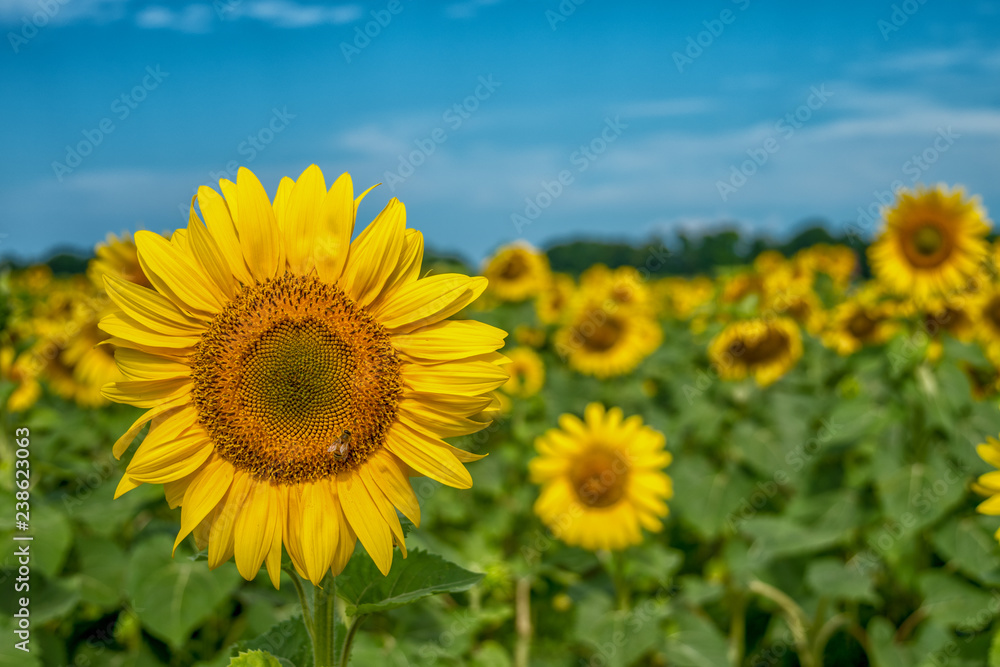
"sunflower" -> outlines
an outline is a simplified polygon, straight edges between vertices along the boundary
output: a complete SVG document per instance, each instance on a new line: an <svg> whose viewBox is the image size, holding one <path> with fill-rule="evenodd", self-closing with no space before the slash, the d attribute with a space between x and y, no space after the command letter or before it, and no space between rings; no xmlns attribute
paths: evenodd
<svg viewBox="0 0 1000 667"><path fill-rule="evenodd" d="M535 310L539 321L543 324L555 324L561 320L565 312L566 307L570 304L576 290L576 286L573 278L567 275L558 273L553 275L543 290L539 292L535 299Z"/></svg>
<svg viewBox="0 0 1000 667"><path fill-rule="evenodd" d="M602 378L623 375L632 371L647 357L658 348L662 339L662 330L658 322L647 314L596 301L585 297L573 309L573 313L565 325L556 331L554 340L557 353L577 372Z"/></svg>
<svg viewBox="0 0 1000 667"><path fill-rule="evenodd" d="M127 281L147 287L152 287L139 263L136 246L130 232L123 232L120 237L109 233L105 241L97 245L95 249L95 257L89 262L87 272L88 278L99 288L104 288L103 275L110 275L115 276Z"/></svg>
<svg viewBox="0 0 1000 667"><path fill-rule="evenodd" d="M535 440L535 447L539 454L529 465L532 481L543 486L533 510L557 538L572 546L579 546L589 550L619 550L642 542L642 528L658 533L663 527L661 519L669 513L665 500L673 496L672 480L661 470L671 463L671 454L664 450L665 437L645 424L637 414L624 420L622 410L616 407L606 411L600 403L591 403L586 407L583 421L571 413L560 416L558 429L552 429Z"/></svg>
<svg viewBox="0 0 1000 667"><path fill-rule="evenodd" d="M704 310L713 299L716 289L715 283L706 276L697 276L689 279L682 277L670 277L661 279L654 283L654 291L659 301L666 304L667 311L677 319L686 320L691 319L699 310Z"/></svg>
<svg viewBox="0 0 1000 667"><path fill-rule="evenodd" d="M545 383L545 366L539 355L532 349L525 347L519 347L508 351L507 355L511 362L507 367L510 377L502 387L503 391L512 396L523 398L533 396L539 392Z"/></svg>
<svg viewBox="0 0 1000 667"><path fill-rule="evenodd" d="M545 254L526 244L516 243L502 248L491 258L487 261L483 274L489 280L490 294L503 301L522 301L538 293L549 283L550 273L548 258Z"/></svg>
<svg viewBox="0 0 1000 667"><path fill-rule="evenodd" d="M478 432L496 411L493 391L508 379L499 349L506 333L483 323L445 319L475 300L486 287L486 279L448 273L419 279L423 250L422 234L405 228L405 207L395 198L352 243L357 205L350 176L344 173L328 191L321 170L313 164L295 181L283 178L273 204L254 174L241 167L236 183L220 181L223 196L203 186L196 197L205 225L192 205L189 224L167 239L147 231L135 234L139 261L152 289L109 275L104 278L109 295L121 309L100 322L116 347L116 362L127 379L104 388L107 399L148 409L113 446L120 458L145 422L153 425L129 463L115 496L147 483L164 485L169 505L183 508L175 547L192 531L199 546L207 544L210 569L234 557L241 576L253 578L264 561L273 585L278 586L283 545L299 574L318 584L328 571L341 572L359 539L382 573L389 572L394 542L407 554L397 510L418 525L421 511L407 477L422 474L456 488L469 488L473 482L463 463L482 458L448 445L442 438Z"/></svg>
<svg viewBox="0 0 1000 667"><path fill-rule="evenodd" d="M654 314L654 301L652 292L637 269L631 266L623 266L612 270L602 264L596 264L584 271L580 277L580 288L591 295L595 300L612 302L619 306L634 310Z"/></svg>
<svg viewBox="0 0 1000 667"><path fill-rule="evenodd" d="M974 335L982 347L987 357L996 365L1000 360L1000 286L992 285L985 288L971 299L969 309L974 328Z"/></svg>
<svg viewBox="0 0 1000 667"><path fill-rule="evenodd" d="M842 356L849 356L865 346L878 345L887 342L900 328L895 318L897 308L891 302L881 301L874 291L867 291L837 305L829 314L821 339L826 346L835 350Z"/></svg>
<svg viewBox="0 0 1000 667"><path fill-rule="evenodd" d="M764 387L773 383L790 370L802 355L801 333L795 322L786 316L770 319L753 319L734 322L721 331L709 344L708 355L721 378L729 380L740 380L751 374L759 386Z"/></svg>
<svg viewBox="0 0 1000 667"><path fill-rule="evenodd" d="M977 270L987 253L987 245L984 238L991 227L978 198L967 199L960 187L950 190L943 185L930 189L919 187L914 191L901 190L894 206L885 212L886 228L868 250L874 276L892 292L909 294L914 299L923 300L930 296L961 288Z"/></svg>
<svg viewBox="0 0 1000 667"><path fill-rule="evenodd" d="M977 481L972 483L972 489L981 495L990 496L976 507L977 511L982 514L994 516L1000 515L1000 470L994 470L980 476ZM1000 441L992 437L986 437L986 443L977 445L977 453L985 462L996 468L1000 468ZM995 538L1000 540L1000 528L995 532Z"/></svg>
<svg viewBox="0 0 1000 667"><path fill-rule="evenodd" d="M968 362L962 361L958 363L968 379L972 396L977 400L983 400L995 396L1000 390L1000 372L995 365L978 366Z"/></svg>

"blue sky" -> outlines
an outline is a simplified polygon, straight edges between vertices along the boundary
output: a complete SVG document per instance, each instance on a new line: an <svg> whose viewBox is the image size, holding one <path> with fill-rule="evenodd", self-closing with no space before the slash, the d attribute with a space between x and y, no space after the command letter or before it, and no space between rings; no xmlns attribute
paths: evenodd
<svg viewBox="0 0 1000 667"><path fill-rule="evenodd" d="M177 228L197 185L213 185L236 163L253 169L272 193L282 175L296 176L313 161L331 177L349 170L359 186L383 182L365 201L358 218L367 221L394 195L406 203L410 225L422 229L429 245L477 260L501 244L522 238L539 245L574 237L639 240L655 232L708 230L727 220L742 229L787 234L808 219L822 219L837 231L897 181L961 183L1000 211L1000 4L992 2L779 2L720 0L702 3L618 3L574 0L332 3L292 0L222 0L172 3L120 0L8 0L0 2L3 159L0 163L0 254L39 258L61 243L87 249L110 231Z"/></svg>

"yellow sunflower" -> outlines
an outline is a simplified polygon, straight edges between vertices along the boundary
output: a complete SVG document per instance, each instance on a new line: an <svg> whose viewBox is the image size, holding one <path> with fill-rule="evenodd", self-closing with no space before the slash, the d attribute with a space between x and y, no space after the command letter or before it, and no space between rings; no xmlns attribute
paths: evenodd
<svg viewBox="0 0 1000 667"><path fill-rule="evenodd" d="M545 254L526 244L516 243L502 248L491 258L487 261L483 274L489 280L490 294L503 301L522 301L540 292L549 283L550 271L548 259Z"/></svg>
<svg viewBox="0 0 1000 667"><path fill-rule="evenodd" d="M533 510L557 538L569 545L592 550L619 550L642 542L642 528L658 533L663 527L661 519L668 514L667 500L673 496L672 480L662 470L671 463L672 455L664 449L665 437L645 424L637 414L624 420L621 408L606 410L600 403L592 403L586 407L583 421L571 413L560 416L558 429L552 429L535 440L535 447L540 455L529 463L532 482L543 485Z"/></svg>
<svg viewBox="0 0 1000 667"><path fill-rule="evenodd" d="M584 298L573 309L573 313L562 327L556 331L554 340L557 353L575 370L583 374L604 378L626 374L634 370L641 362L658 348L662 339L662 330L659 323L647 314L598 302L589 298Z"/></svg>
<svg viewBox="0 0 1000 667"><path fill-rule="evenodd" d="M576 289L576 285L572 277L564 274L552 274L551 278L546 287L537 294L535 301L535 308L537 317L542 324L555 324L561 320L567 307L571 302Z"/></svg>
<svg viewBox="0 0 1000 667"><path fill-rule="evenodd" d="M637 269L631 266L623 266L612 270L602 264L596 264L584 271L580 277L580 288L597 301L609 301L637 312L654 312L654 302L652 292Z"/></svg>
<svg viewBox="0 0 1000 667"><path fill-rule="evenodd" d="M95 249L95 257L89 262L87 272L88 277L98 288L104 288L103 275L111 275L133 283L148 287L152 287L142 270L137 255L137 249L132 236L130 232L123 232L120 237L113 234L108 234L106 241L97 245Z"/></svg>
<svg viewBox="0 0 1000 667"><path fill-rule="evenodd" d="M119 367L128 380L107 386L105 397L147 410L113 446L120 457L145 423L152 421L150 431L130 461L116 496L147 483L164 485L169 505L182 508L178 545L192 530L199 545L208 545L208 567L215 568L234 556L239 573L250 580L264 562L274 585L278 586L282 545L299 573L317 585L327 572L340 573L359 539L383 574L390 568L394 542L407 553L396 509L417 525L421 512L407 477L422 474L454 487L469 488L473 482L463 463L481 458L447 444L442 438L480 431L497 409L492 392L508 379L499 350L506 333L483 323L446 319L476 299L486 287L486 279L449 273L420 278L423 249L421 233L405 228L405 207L395 198L352 242L357 204L350 175L344 173L328 190L321 170L313 164L295 181L283 178L273 204L252 172L241 167L236 183L220 181L223 197L207 186L198 189L197 199L205 224L191 208L189 225L167 239L147 231L135 234L139 261L152 289L106 275L107 292L121 310L102 319L100 327L112 337Z"/></svg>
<svg viewBox="0 0 1000 667"><path fill-rule="evenodd" d="M974 328L974 336L979 342L988 358L995 364L1000 363L1000 286L994 284L985 287L977 294L969 299L969 309Z"/></svg>
<svg viewBox="0 0 1000 667"><path fill-rule="evenodd" d="M776 381L791 369L802 355L801 333L795 322L786 316L770 319L753 319L734 322L721 331L711 342L708 350L709 358L721 378L729 380L739 380L752 375L759 386L765 387Z"/></svg>
<svg viewBox="0 0 1000 667"><path fill-rule="evenodd" d="M994 516L1000 515L1000 470L994 470L980 476L972 485L972 489L981 495L989 497L979 504L976 509L979 513ZM977 453L987 463L996 468L1000 468L1000 441L992 437L987 437L987 443L977 445ZM1000 528L995 533L995 538L1000 540Z"/></svg>
<svg viewBox="0 0 1000 667"><path fill-rule="evenodd" d="M507 367L510 377L502 387L503 391L512 396L526 398L537 394L543 386L545 381L545 366L540 356L532 349L525 347L519 347L508 351L507 355L511 362Z"/></svg>
<svg viewBox="0 0 1000 667"><path fill-rule="evenodd" d="M821 339L826 346L837 351L841 356L849 356L865 346L879 345L887 341L901 328L895 318L896 308L889 302L879 301L873 293L862 293L836 306L829 314Z"/></svg>
<svg viewBox="0 0 1000 667"><path fill-rule="evenodd" d="M885 212L886 228L868 250L873 272L876 278L892 292L909 294L913 299L922 300L932 295L962 288L986 257L987 245L984 238L991 226L977 197L966 198L960 187L950 190L944 185L929 189L918 187L915 191L901 190L895 204Z"/></svg>

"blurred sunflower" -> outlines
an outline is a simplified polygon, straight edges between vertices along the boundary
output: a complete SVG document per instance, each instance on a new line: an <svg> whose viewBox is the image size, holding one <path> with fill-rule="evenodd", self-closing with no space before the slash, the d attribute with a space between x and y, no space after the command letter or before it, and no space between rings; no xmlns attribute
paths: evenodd
<svg viewBox="0 0 1000 667"><path fill-rule="evenodd" d="M647 357L658 348L662 339L662 330L659 323L649 315L624 308L606 309L603 304L585 297L573 309L573 313L562 327L556 331L554 340L557 353L577 372L602 378L623 375L632 371Z"/></svg>
<svg viewBox="0 0 1000 667"><path fill-rule="evenodd" d="M622 266L612 270L602 264L596 264L584 271L580 277L580 288L591 295L594 300L601 302L606 300L635 311L653 314L655 310L652 292L637 269L632 266Z"/></svg>
<svg viewBox="0 0 1000 667"><path fill-rule="evenodd" d="M570 303L576 290L576 285L572 277L558 273L552 275L550 280L543 290L538 293L535 300L535 309L537 317L542 324L555 324L561 320L567 307Z"/></svg>
<svg viewBox="0 0 1000 667"><path fill-rule="evenodd" d="M1000 515L1000 470L994 470L979 476L978 480L972 483L972 489L981 495L989 497L976 507L978 513L994 516ZM1000 468L1000 441L992 437L987 437L985 443L977 445L977 453L985 462L996 468ZM1000 540L1000 528L994 533L995 539Z"/></svg>
<svg viewBox="0 0 1000 667"><path fill-rule="evenodd" d="M821 340L826 346L835 350L842 356L848 356L865 346L883 344L899 330L899 324L895 319L895 309L891 303L881 302L865 293L837 305L829 315L826 326L821 336Z"/></svg>
<svg viewBox="0 0 1000 667"><path fill-rule="evenodd" d="M109 233L104 242L98 244L95 249L95 257L88 263L87 276L100 290L104 288L103 275L111 275L133 283L147 287L152 287L139 263L136 246L131 233L124 231L120 237Z"/></svg>
<svg viewBox="0 0 1000 667"><path fill-rule="evenodd" d="M722 379L739 380L752 375L759 386L765 387L776 381L791 369L802 355L801 333L795 322L786 316L772 319L753 319L734 322L721 331L711 342L708 349L709 358Z"/></svg>
<svg viewBox="0 0 1000 667"><path fill-rule="evenodd" d="M1000 286L994 284L986 287L970 300L970 313L975 329L975 337L979 342L988 358L996 365L1000 360Z"/></svg>
<svg viewBox="0 0 1000 667"><path fill-rule="evenodd" d="M667 311L678 319L687 320L694 316L698 311L704 309L712 301L716 288L715 283L706 276L696 276L691 278L677 277L663 278L655 283L653 289L659 301L664 304Z"/></svg>
<svg viewBox="0 0 1000 667"><path fill-rule="evenodd" d="M894 205L885 212L886 228L869 248L868 252L875 277L891 291L907 294L919 301L933 295L961 288L976 271L988 252L985 237L990 228L986 214L977 197L966 198L960 187L950 190L942 185L929 189L918 187L915 191L901 190Z"/></svg>
<svg viewBox="0 0 1000 667"><path fill-rule="evenodd" d="M995 396L1000 390L1000 372L994 365L984 366L979 366L963 361L958 363L969 381L971 394L977 400L983 400Z"/></svg>
<svg viewBox="0 0 1000 667"><path fill-rule="evenodd" d="M510 374L509 380L500 388L507 394L521 398L527 398L536 394L542 389L545 381L545 368L544 363L540 357L534 350L524 347L518 347L506 352L506 356L510 359L510 363L506 368Z"/></svg>
<svg viewBox="0 0 1000 667"><path fill-rule="evenodd" d="M662 470L672 462L671 454L664 450L665 439L662 434L645 425L638 414L624 420L621 408L606 410L600 403L591 403L586 407L583 421L571 413L559 417L560 428L549 430L534 442L539 455L529 463L532 482L543 485L533 510L557 538L572 546L579 546L589 550L619 550L642 542L642 528L658 533L663 527L661 519L669 513L665 500L673 496L672 480Z"/></svg>
<svg viewBox="0 0 1000 667"><path fill-rule="evenodd" d="M503 301L522 301L540 292L549 284L550 272L548 259L545 254L526 244L518 243L501 248L487 263L483 273L489 282L490 294Z"/></svg>
<svg viewBox="0 0 1000 667"><path fill-rule="evenodd" d="M108 399L148 409L113 446L119 458L145 423L154 422L126 469L116 496L145 483L163 484L170 505L183 507L176 545L193 531L213 569L234 556L240 574L253 579L264 561L273 584L278 587L282 544L299 574L318 584L328 571L341 572L359 539L383 574L390 568L394 542L407 553L396 509L418 525L421 511L407 477L422 474L454 487L469 488L473 482L463 463L481 458L450 446L441 438L479 432L496 409L492 392L508 379L499 352L505 332L481 323L446 319L476 299L486 287L486 279L448 273L419 279L424 246L421 233L405 228L405 208L395 198L352 243L357 205L350 176L344 173L328 191L321 169L312 164L297 180L283 178L273 205L255 175L241 167L236 183L220 181L224 197L207 187L198 188L197 202L208 226L201 222L192 204L189 225L168 239L145 231L135 234L139 260L152 290L111 275L104 277L108 293L121 310L100 322L117 347L116 359L127 380L106 387Z"/></svg>

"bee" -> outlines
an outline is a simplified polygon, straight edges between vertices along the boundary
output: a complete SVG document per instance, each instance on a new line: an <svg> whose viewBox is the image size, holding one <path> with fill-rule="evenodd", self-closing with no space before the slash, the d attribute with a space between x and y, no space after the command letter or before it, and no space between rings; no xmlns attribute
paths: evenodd
<svg viewBox="0 0 1000 667"><path fill-rule="evenodd" d="M340 461L344 459L349 452L351 439L351 430L345 429L331 444L328 448L328 452L332 453L335 460Z"/></svg>

